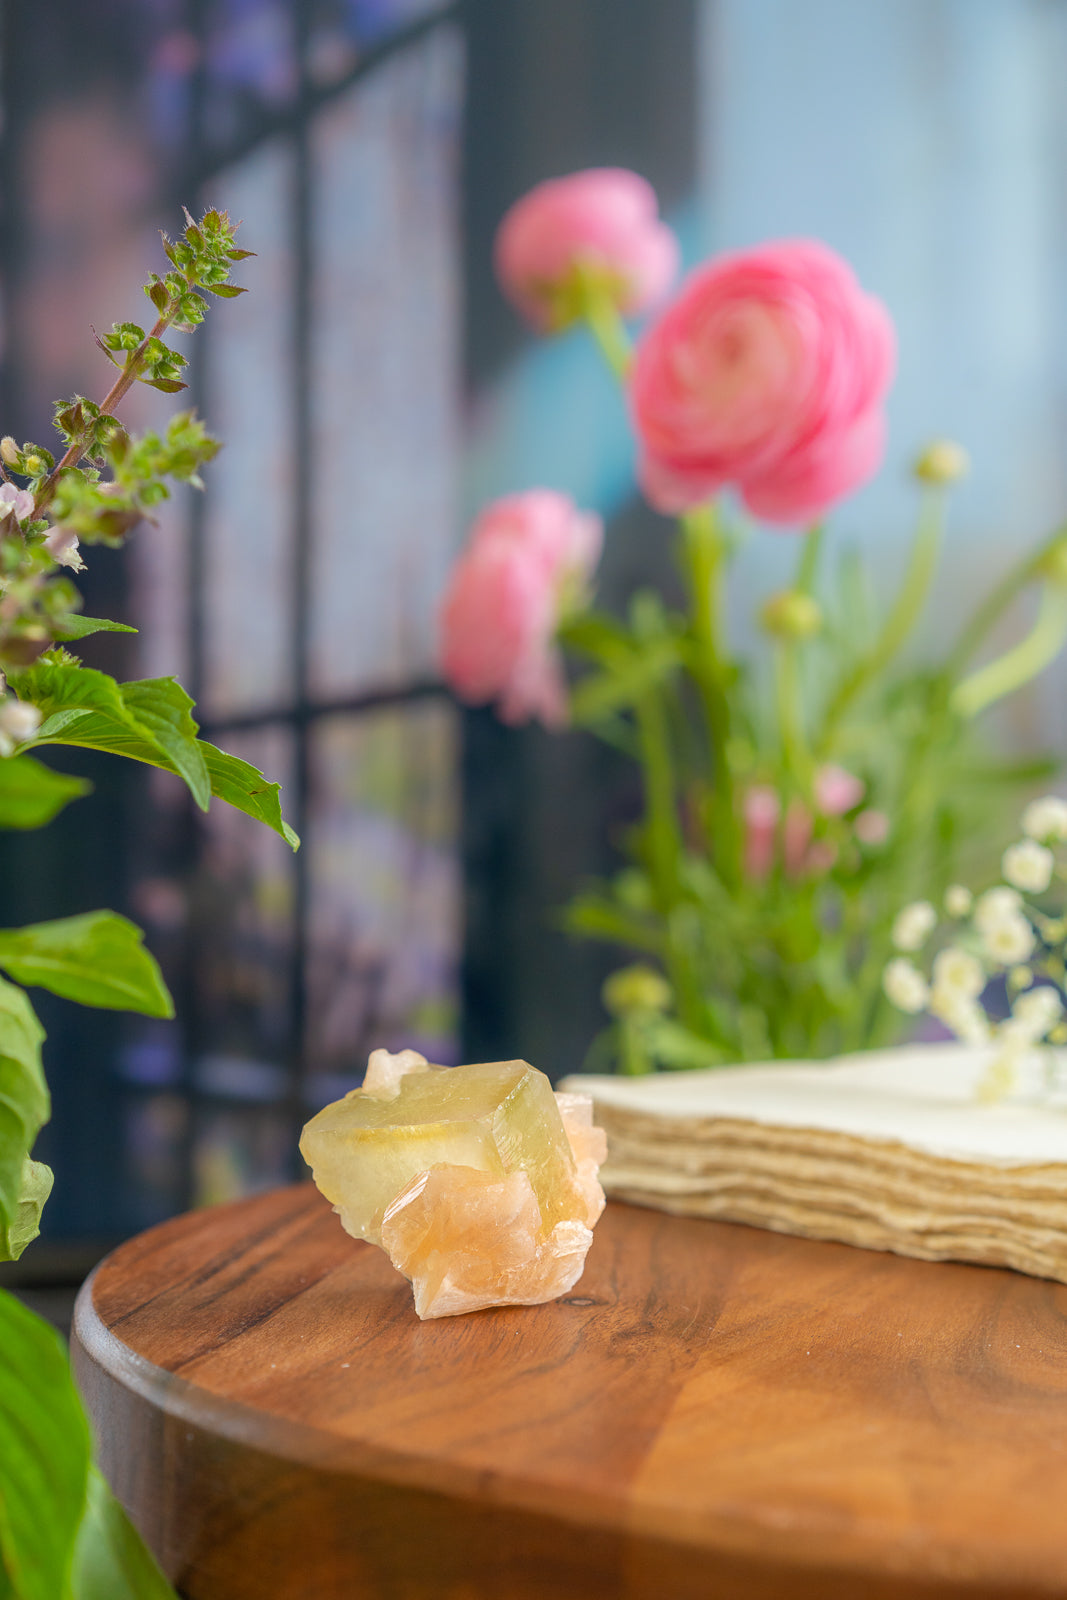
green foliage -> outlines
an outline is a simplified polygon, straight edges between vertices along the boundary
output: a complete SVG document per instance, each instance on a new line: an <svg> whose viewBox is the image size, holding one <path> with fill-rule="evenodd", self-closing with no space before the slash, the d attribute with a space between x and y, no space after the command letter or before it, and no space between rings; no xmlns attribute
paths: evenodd
<svg viewBox="0 0 1067 1600"><path fill-rule="evenodd" d="M173 1593L136 1532L92 1465L90 1432L71 1377L67 1356L58 1334L10 1295L0 1290L0 1339L5 1381L0 1387L0 1586L0 1593L18 1600L174 1600Z"/></svg>
<svg viewBox="0 0 1067 1600"><path fill-rule="evenodd" d="M50 1116L50 1100L41 1062L41 1045L45 1035L24 992L0 977L0 1219L9 1231L16 1227L24 1197L24 1164L40 1129Z"/></svg>
<svg viewBox="0 0 1067 1600"><path fill-rule="evenodd" d="M246 292L228 282L233 264L247 257L225 212L209 210L198 225L188 214L181 239L163 244L173 270L149 278L144 290L158 316L151 330L127 320L96 341L118 374L102 403L78 395L56 403L53 420L64 449L59 464L43 446L0 438L0 470L17 491L10 514L0 520L0 670L19 696L13 701L0 678L0 827L37 828L90 787L84 781L53 772L24 752L30 744L64 744L116 753L179 774L203 810L213 793L273 828L295 849L299 841L281 817L279 789L253 767L199 739L190 696L170 677L121 684L53 645L103 631L136 631L118 623L82 616L77 588L57 568L82 569L79 545L117 544L181 482L202 488L200 469L220 448L192 412L179 413L161 430L131 436L114 413L135 381L172 394L181 389L186 357L166 342L167 329L189 330L202 321L207 303L200 289L225 299ZM89 1431L56 1336L9 1296L0 1294L0 1600L173 1600L173 1593L91 1462ZM158 968L135 925L111 912L101 911L0 931L0 967L20 983L39 986L79 1003L169 1018L174 1009ZM16 1259L36 1235L53 1174L29 1154L51 1107L41 1065L42 1030L23 989L0 977L0 1259ZM35 737L32 706L41 714Z"/></svg>
<svg viewBox="0 0 1067 1600"><path fill-rule="evenodd" d="M42 987L59 996L92 1007L126 1010L157 1017L173 1017L173 1004L154 958L143 946L143 933L133 923L111 911L96 911L14 929L0 929L0 966L21 985Z"/></svg>
<svg viewBox="0 0 1067 1600"><path fill-rule="evenodd" d="M0 1261L18 1259L28 1245L39 1235L41 1215L53 1185L54 1175L49 1167L26 1156L23 1161L20 1190L13 1217L10 1224L0 1215Z"/></svg>
<svg viewBox="0 0 1067 1600"><path fill-rule="evenodd" d="M1009 774L985 752L980 735L953 702L953 674L965 669L901 670L896 657L919 612L932 570L937 528L927 505L900 591L881 619L857 563L846 558L836 573L819 572L817 534L803 548L795 592L812 594L826 625L802 638L775 638L776 670L771 683L727 658L724 618L703 598L723 583L728 537L712 522L683 529L681 566L690 573L690 611L671 615L656 596L636 595L626 621L591 613L569 618L560 631L563 642L594 667L572 690L573 719L640 760L645 784L645 816L621 841L629 865L609 882L583 890L566 912L566 929L657 961L672 990L671 1015L618 1018L593 1046L593 1063L612 1057L621 1070L679 1069L772 1057L818 1057L893 1041L903 1026L881 989L894 912L910 898L937 899L950 881L984 873L983 850L995 835L1001 803L996 791L1049 776L1048 762L1030 760ZM754 785L771 795L780 812L764 867L753 871L742 856L745 794ZM821 813L814 792L815 773L829 762L845 766L862 784L862 796L842 816ZM888 818L888 837L864 840L855 816L871 806ZM804 835L789 861L784 845L787 812ZM1027 555L1021 569L1040 575L1040 559Z"/></svg>
<svg viewBox="0 0 1067 1600"><path fill-rule="evenodd" d="M91 791L92 785L86 780L56 772L26 754L0 761L0 828L21 829L35 829L45 825L69 803Z"/></svg>
<svg viewBox="0 0 1067 1600"><path fill-rule="evenodd" d="M179 773L186 781L199 807L207 809L211 789L191 710L193 703L173 678L141 680L121 685L106 674L85 667L65 651L51 651L15 680L21 697L34 703L43 714L36 744L56 743L108 751Z"/></svg>
<svg viewBox="0 0 1067 1600"><path fill-rule="evenodd" d="M74 642L99 632L115 632L132 634L138 631L135 627L106 619L87 617L78 613L71 613L67 615L58 614L54 617L51 630L51 637L58 642Z"/></svg>
<svg viewBox="0 0 1067 1600"><path fill-rule="evenodd" d="M192 702L173 678L152 679L120 684L105 674L85 667L65 650L51 651L16 678L20 696L38 706L43 718L35 743L73 746L107 751L178 773L184 779L203 810L213 794L274 829L295 849L300 841L280 816L279 785L268 783L258 769L196 737L198 727L191 715Z"/></svg>
<svg viewBox="0 0 1067 1600"><path fill-rule="evenodd" d="M261 771L242 759L218 750L206 741L200 741L208 772L212 794L274 830L295 850L299 848L300 838L283 819L280 804L280 784L267 781Z"/></svg>
<svg viewBox="0 0 1067 1600"><path fill-rule="evenodd" d="M78 1533L72 1575L71 1600L174 1600L174 1593L136 1530L94 1466L89 1469L86 1507Z"/></svg>
<svg viewBox="0 0 1067 1600"><path fill-rule="evenodd" d="M0 1389L0 1555L16 1600L58 1600L69 1595L73 1553L86 1503L90 1455L90 1433L71 1380L66 1353L57 1334L10 1295L0 1291L0 1346L6 1371Z"/></svg>

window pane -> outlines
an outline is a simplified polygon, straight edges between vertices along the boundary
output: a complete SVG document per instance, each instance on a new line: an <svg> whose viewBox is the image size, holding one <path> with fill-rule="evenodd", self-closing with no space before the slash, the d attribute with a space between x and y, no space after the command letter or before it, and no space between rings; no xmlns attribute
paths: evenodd
<svg viewBox="0 0 1067 1600"><path fill-rule="evenodd" d="M337 82L354 68L368 49L373 49L405 26L443 8L440 0L310 0L308 72L316 85L327 86Z"/></svg>
<svg viewBox="0 0 1067 1600"><path fill-rule="evenodd" d="M298 86L294 31L294 7L282 0L215 0L209 5L205 63L204 132L210 145L226 147L252 134L273 114L293 100Z"/></svg>
<svg viewBox="0 0 1067 1600"><path fill-rule="evenodd" d="M315 201L313 235L316 269L312 372L315 478L311 679L315 693L340 694L403 681L432 670L434 608L445 577L453 532L458 429L456 128L463 62L454 32L441 30L355 87L317 120L314 137Z"/></svg>
<svg viewBox="0 0 1067 1600"><path fill-rule="evenodd" d="M254 1112L208 1107L197 1111L193 1147L193 1185L194 1203L200 1205L218 1204L289 1181L292 1175L293 1151L293 1133L290 1119L282 1113L260 1110Z"/></svg>
<svg viewBox="0 0 1067 1600"><path fill-rule="evenodd" d="M311 913L308 964L308 1055L312 1074L333 1080L310 1085L311 1096L324 1100L353 1085L373 1047L417 1047L433 1060L454 1061L460 907L456 833L456 716L450 707L434 702L355 718L331 717L316 726L312 746L312 815L309 830Z"/></svg>
<svg viewBox="0 0 1067 1600"><path fill-rule="evenodd" d="M294 856L280 836L240 812L216 801L204 821L199 863L190 887L190 959L196 1011L188 1021L196 1084L211 1092L255 1100L282 1096L285 1076L273 1070L285 1064L291 1038ZM227 749L263 770L270 781L279 781L291 796L291 735L275 729L222 739Z"/></svg>
<svg viewBox="0 0 1067 1600"><path fill-rule="evenodd" d="M228 174L209 197L243 222L241 243L257 252L257 259L241 263L239 281L251 291L237 299L213 304L203 331L207 369L206 419L212 432L225 440L225 448L206 471L210 478L205 523L205 707L215 714L263 708L291 698L293 673L289 655L290 533L292 523L291 308L292 253L290 232L292 167L289 149L272 144Z"/></svg>

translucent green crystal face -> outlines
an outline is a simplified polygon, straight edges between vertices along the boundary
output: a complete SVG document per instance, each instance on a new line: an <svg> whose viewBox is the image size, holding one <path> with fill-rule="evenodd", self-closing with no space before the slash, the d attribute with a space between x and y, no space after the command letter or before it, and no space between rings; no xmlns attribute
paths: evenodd
<svg viewBox="0 0 1067 1600"><path fill-rule="evenodd" d="M416 1175L438 1165L467 1167L501 1176L525 1170L536 1196L546 1230L581 1207L574 1159L550 1082L545 1075L520 1060L410 1073L402 1079L392 1097L359 1089L321 1111L305 1128L299 1146L320 1190L338 1208L344 1227L353 1235L379 1242L382 1213L400 1190Z"/></svg>

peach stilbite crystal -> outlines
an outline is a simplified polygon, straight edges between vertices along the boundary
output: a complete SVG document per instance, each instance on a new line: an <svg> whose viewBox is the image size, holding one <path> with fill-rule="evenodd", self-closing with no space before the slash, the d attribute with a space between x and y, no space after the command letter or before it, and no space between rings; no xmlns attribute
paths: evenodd
<svg viewBox="0 0 1067 1600"><path fill-rule="evenodd" d="M320 1190L332 1203L348 1233L379 1245L413 1285L416 1311L424 1320L498 1305L542 1303L567 1292L579 1279L605 1197L596 1175L606 1153L605 1135L592 1124L592 1100L585 1095L554 1094L546 1076L521 1060L436 1068L413 1050L394 1054L378 1049L370 1058L363 1088L324 1108L305 1128L299 1145Z"/></svg>

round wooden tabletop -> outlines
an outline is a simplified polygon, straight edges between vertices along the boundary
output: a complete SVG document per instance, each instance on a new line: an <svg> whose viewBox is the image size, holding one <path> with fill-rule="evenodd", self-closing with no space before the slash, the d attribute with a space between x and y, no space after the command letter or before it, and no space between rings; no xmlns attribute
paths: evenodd
<svg viewBox="0 0 1067 1600"><path fill-rule="evenodd" d="M378 1250L350 1239L314 1188L301 1186L177 1218L125 1244L98 1268L79 1298L74 1341L75 1367L100 1437L103 1466L181 1591L193 1600L724 1600L1067 1596L1067 1287L1000 1270L921 1262L618 1205L607 1207L577 1289L556 1303L418 1323L408 1287Z"/></svg>

